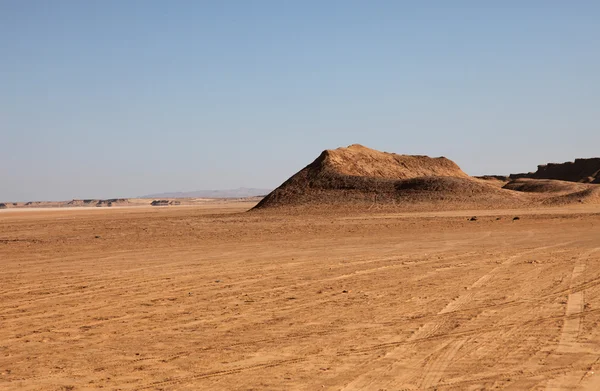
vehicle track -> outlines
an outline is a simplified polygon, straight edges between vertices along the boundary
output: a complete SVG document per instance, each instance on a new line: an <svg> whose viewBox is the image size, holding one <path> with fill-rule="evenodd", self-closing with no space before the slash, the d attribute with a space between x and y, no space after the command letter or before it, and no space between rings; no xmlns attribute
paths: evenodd
<svg viewBox="0 0 600 391"><path fill-rule="evenodd" d="M585 277L586 263L590 255L600 250L600 246L589 251L579 258L572 271L567 302L565 310L565 318L561 332L558 345L554 354L559 355L584 353L587 351L578 342L582 317L576 316L584 311L585 298L584 297L585 288L581 289L582 286L589 286L589 283L575 285L581 278ZM572 371L571 372L549 380L546 386L546 391L556 391L563 390L576 384L581 381L581 375Z"/></svg>
<svg viewBox="0 0 600 391"><path fill-rule="evenodd" d="M378 345L390 348L397 344L397 346L380 358L379 358L365 366L369 368L341 389L345 391L365 389L378 389L377 379L389 378L389 376L372 376L371 372L382 372L387 373L393 371L396 362L400 362L403 356L406 352L403 346L410 346L412 342L427 340L434 336L445 327L448 317L443 317L436 320L426 323L413 334L405 341L392 342ZM455 312L471 302L475 294L474 290L483 286L498 272L509 265L515 260L525 255L568 245L573 242L568 241L546 246L541 246L526 250L509 257L500 264L479 278L468 288L466 293L449 302L446 306L439 311L438 315ZM382 359L393 362L388 364L382 369L379 363ZM435 380L435 377L431 376L427 380ZM442 360L442 367L445 360Z"/></svg>
<svg viewBox="0 0 600 391"><path fill-rule="evenodd" d="M140 391L150 389L156 389L165 386L171 386L197 380L232 375L247 371L263 369L299 363L307 360L307 358L296 358L294 359L281 360L239 367L233 369L196 373L192 375L165 379L165 380L148 383L134 388L133 391Z"/></svg>
<svg viewBox="0 0 600 391"><path fill-rule="evenodd" d="M445 370L452 361L460 349L468 339L466 337L451 341L443 350L443 353L434 358L429 364L425 366L423 374L423 379L421 384L421 388L428 388L433 387L438 384L444 374Z"/></svg>

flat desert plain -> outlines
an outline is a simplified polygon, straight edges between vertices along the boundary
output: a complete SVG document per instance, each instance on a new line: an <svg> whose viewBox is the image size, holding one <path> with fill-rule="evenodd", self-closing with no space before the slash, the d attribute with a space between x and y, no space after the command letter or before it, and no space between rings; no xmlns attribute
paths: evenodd
<svg viewBox="0 0 600 391"><path fill-rule="evenodd" d="M600 207L587 206L550 209L371 214L297 215L246 211L254 204L240 202L220 205L154 208L147 207L0 211L0 390L329 390L600 390Z"/></svg>

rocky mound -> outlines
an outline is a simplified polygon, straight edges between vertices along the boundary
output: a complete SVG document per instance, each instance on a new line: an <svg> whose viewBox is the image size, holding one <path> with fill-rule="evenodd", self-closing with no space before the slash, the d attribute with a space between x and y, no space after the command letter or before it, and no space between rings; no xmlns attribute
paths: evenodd
<svg viewBox="0 0 600 391"><path fill-rule="evenodd" d="M586 189L570 193L568 193L551 197L542 201L542 205L549 205L553 206L560 205L577 204L575 203L588 204L600 204L600 185L589 185Z"/></svg>
<svg viewBox="0 0 600 391"><path fill-rule="evenodd" d="M111 199L74 199L70 201L63 204L70 207L75 207L92 206L101 207L122 206L130 204L129 199L121 198L115 198ZM63 206L62 204L57 206Z"/></svg>
<svg viewBox="0 0 600 391"><path fill-rule="evenodd" d="M104 207L121 206L126 205L130 202L129 201L128 199L120 198L116 198L112 199L108 199L98 200L97 201L95 205L97 207ZM87 201L89 200L85 200L83 201ZM95 201L90 201L92 202L96 201L94 200Z"/></svg>
<svg viewBox="0 0 600 391"><path fill-rule="evenodd" d="M66 204L69 206L89 206L97 204L100 200L92 199L82 199L84 200L78 199L73 199Z"/></svg>
<svg viewBox="0 0 600 391"><path fill-rule="evenodd" d="M434 209L511 206L524 200L526 195L498 187L468 176L452 161L444 157L432 158L425 156L401 155L373 150L359 145L352 145L346 148L325 151L314 161L289 179L263 199L255 208L318 206L334 207L349 206L413 209L422 207Z"/></svg>
<svg viewBox="0 0 600 391"><path fill-rule="evenodd" d="M570 182L566 181L545 179L541 179L519 178L507 183L504 187L506 189L523 192L538 193L573 193L586 190L591 186L587 184Z"/></svg>
<svg viewBox="0 0 600 391"><path fill-rule="evenodd" d="M469 176L461 170L459 166L452 161L444 157L432 158L427 156L401 155L374 150L355 143L346 148L339 148L335 150L326 150L312 164L322 161L326 167L342 175L392 179L404 179L428 176L443 176L469 178Z"/></svg>
<svg viewBox="0 0 600 391"><path fill-rule="evenodd" d="M508 176L494 175L487 175L483 176L478 176L472 177L483 181L484 181L489 184L493 185L497 187L504 187L510 180Z"/></svg>
<svg viewBox="0 0 600 391"><path fill-rule="evenodd" d="M600 158L589 158L587 159L577 159L573 162L557 163L551 163L544 165L539 165L536 172L524 174L511 174L511 179L525 178L538 179L550 179L574 182L600 184Z"/></svg>

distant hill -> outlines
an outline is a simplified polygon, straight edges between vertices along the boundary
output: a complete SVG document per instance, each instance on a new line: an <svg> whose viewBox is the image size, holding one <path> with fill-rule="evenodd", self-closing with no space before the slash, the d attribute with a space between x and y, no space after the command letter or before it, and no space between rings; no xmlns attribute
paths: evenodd
<svg viewBox="0 0 600 391"><path fill-rule="evenodd" d="M584 158L577 159L573 162L557 163L550 163L538 166L538 170L536 172L516 174L511 174L510 179L528 178L535 179L547 179L574 182L600 184L600 158Z"/></svg>
<svg viewBox="0 0 600 391"><path fill-rule="evenodd" d="M146 195L139 198L241 198L259 196L263 196L271 192L271 189L245 188L241 188L225 190L203 190L187 192L175 192Z"/></svg>

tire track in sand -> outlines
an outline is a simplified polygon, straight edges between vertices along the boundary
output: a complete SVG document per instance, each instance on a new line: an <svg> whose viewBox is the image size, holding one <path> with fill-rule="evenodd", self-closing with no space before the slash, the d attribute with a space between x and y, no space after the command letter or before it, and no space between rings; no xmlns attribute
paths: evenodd
<svg viewBox="0 0 600 391"><path fill-rule="evenodd" d="M390 376L384 376L394 371L394 366L400 362L403 356L410 347L411 343L419 340L426 339L434 335L445 326L450 317L444 317L425 324L409 337L406 344L399 345L383 356L366 365L367 370L345 385L341 390L345 391L383 388L389 384L379 384L386 379L390 379ZM457 311L472 301L475 294L474 290L483 286L496 274L515 260L525 255L566 245L572 242L565 242L547 246L536 247L511 256L478 279L473 284L467 288L467 293L458 296L437 313L441 315ZM427 387L434 387L441 379L445 370L467 339L463 337L450 343L448 349L442 349L442 357L434 358L431 365L422 373L423 383L427 382ZM392 362L382 369L380 362L383 360Z"/></svg>
<svg viewBox="0 0 600 391"><path fill-rule="evenodd" d="M584 290L581 291L573 292L568 295L567 303L565 312L567 317L564 322L557 350L558 353L576 352L578 350L576 344L577 337L579 333L581 317L569 317L583 311L584 301ZM572 290L575 281L577 281L584 272L586 265L584 264L579 264L574 267L572 274L570 286Z"/></svg>
<svg viewBox="0 0 600 391"><path fill-rule="evenodd" d="M222 370L193 374L188 376L174 377L141 385L133 389L135 391L139 391L151 389L161 389L166 386L175 386L179 384L186 383L193 381L215 377L219 377L236 374L247 371L271 368L286 365L300 363L307 360L304 358L294 358L296 359L291 359L275 361L251 365L226 370Z"/></svg>
<svg viewBox="0 0 600 391"><path fill-rule="evenodd" d="M576 284L584 274L586 267L587 258L593 253L600 250L600 248L594 248L586 253L578 259L578 263L574 266L571 276L569 291L565 312L565 320L564 320L557 349L555 354L562 355L572 353L582 353L582 347L577 341L579 334L582 318L576 315L583 312L585 303L584 296L585 290L575 290ZM549 380L546 386L546 391L554 391L563 390L570 384L577 384L581 379L580 375L572 373L568 373L557 378Z"/></svg>
<svg viewBox="0 0 600 391"><path fill-rule="evenodd" d="M421 384L421 388L429 388L438 384L442 377L445 370L463 345L467 341L467 337L462 339L456 340L449 343L443 350L445 350L442 354L430 362L425 368L423 380Z"/></svg>

